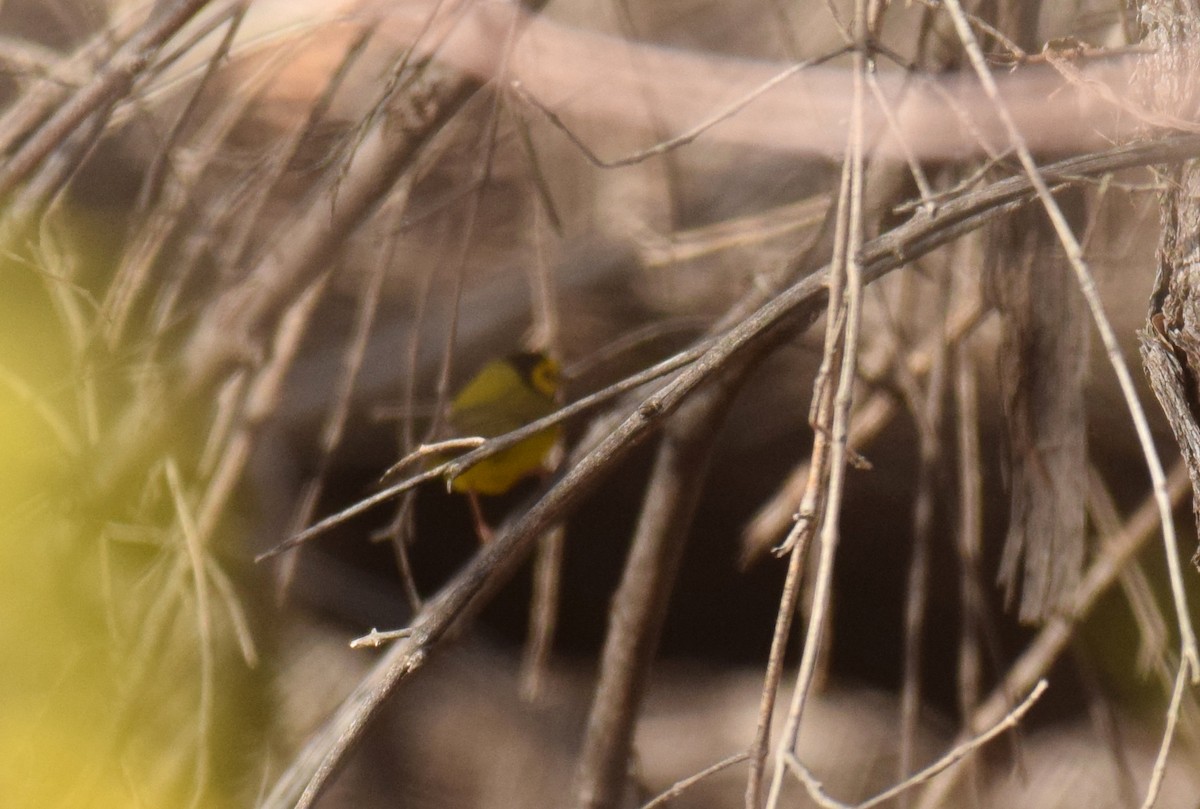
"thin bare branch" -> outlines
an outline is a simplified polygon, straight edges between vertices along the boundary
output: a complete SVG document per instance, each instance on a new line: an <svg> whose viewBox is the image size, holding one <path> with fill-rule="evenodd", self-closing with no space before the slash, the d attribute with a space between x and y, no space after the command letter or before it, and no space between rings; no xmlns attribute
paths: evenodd
<svg viewBox="0 0 1200 809"><path fill-rule="evenodd" d="M864 237L864 212L862 208L865 157L863 123L866 62L864 52L855 50L855 93L848 145L849 157L844 163L835 236L827 317L826 360L821 369L830 368L826 384L834 385L827 422L817 422L818 433L826 426L830 437L828 478L819 525L820 554L804 647L789 710L775 758L775 768L765 806L775 809L780 799L786 761L794 754L806 700L813 683L831 597L833 567L839 535L838 526L846 463L850 411L857 374L858 343L864 281L861 251ZM861 43L866 19L862 3L855 16ZM819 389L814 401L821 398Z"/></svg>
<svg viewBox="0 0 1200 809"><path fill-rule="evenodd" d="M796 529L805 531L788 538L790 550L786 575L779 602L768 660L764 675L755 734L749 753L751 763L745 796L745 809L759 809L762 804L762 787L770 745L771 724L783 674L784 658L801 591L802 574L811 536L807 529L811 524L809 520L794 520Z"/></svg>
<svg viewBox="0 0 1200 809"><path fill-rule="evenodd" d="M958 503L958 526L956 546L960 562L960 631L957 678L958 705L962 716L968 716L975 711L981 695L983 674L983 624L986 620L986 599L981 570L981 556L983 545L983 467L981 457L978 395L975 368L967 345L960 343L955 349L955 388Z"/></svg>
<svg viewBox="0 0 1200 809"><path fill-rule="evenodd" d="M1180 717L1182 702L1187 683L1187 666L1181 665L1178 670L1167 715L1167 720L1145 797L1141 805L1141 809L1152 809L1157 800L1165 774L1172 743L1175 737L1176 726Z"/></svg>
<svg viewBox="0 0 1200 809"><path fill-rule="evenodd" d="M1065 609L1051 618L1008 670L1003 679L980 704L966 722L967 734L994 723L1008 711L1012 696L1028 689L1045 675L1071 639L1077 625L1090 611L1098 600L1119 577L1132 558L1153 538L1160 523L1156 497L1151 493L1125 523L1117 536L1106 539ZM917 805L921 809L932 809L941 806L962 775L961 768L953 767L946 774L928 786ZM1189 491L1189 479L1186 467L1179 463L1168 477L1168 491L1172 505L1178 504Z"/></svg>
<svg viewBox="0 0 1200 809"><path fill-rule="evenodd" d="M544 677L549 665L558 619L565 538L565 528L560 523L539 540L539 546L534 565L528 636L522 658L520 679L522 697L532 702L540 699Z"/></svg>
<svg viewBox="0 0 1200 809"><path fill-rule="evenodd" d="M137 75L147 67L158 52L184 25L209 4L210 0L179 0L172 7L157 13L122 46L92 80L65 103L0 167L0 197L6 196L44 160L46 156L68 137L88 118L111 105L129 91Z"/></svg>
<svg viewBox="0 0 1200 809"><path fill-rule="evenodd" d="M917 490L913 513L913 544L906 587L900 716L900 747L897 765L899 779L907 778L913 767L922 699L922 667L935 509L935 492L938 488L939 469L942 462L943 405L949 380L950 343L940 336L948 330L948 312L953 276L947 273L938 282L940 288L938 310L933 316L940 319L941 327L935 330L939 337L935 346L926 388L921 401L913 402L918 432Z"/></svg>
<svg viewBox="0 0 1200 809"><path fill-rule="evenodd" d="M959 0L945 0L945 4L981 85L991 101L1018 155L1025 173L1050 219L1062 245L1090 311L1135 427L1150 476L1157 504L1181 643L1181 665L1187 667L1193 684L1200 683L1200 654L1187 605L1165 474L1153 439L1145 412L1137 395L1132 376L1120 350L1117 339L1079 245L1063 213L1051 192L1043 171L1036 164L1030 150L1001 98L994 78L988 68Z"/></svg>
<svg viewBox="0 0 1200 809"><path fill-rule="evenodd" d="M1049 686L1045 680L1040 680L1025 698L991 727L959 745L932 764L902 782L867 800L853 806L853 809L872 809L910 790L914 787L927 782L936 775L960 763L980 747L1011 728L1016 727ZM787 764L804 785L810 797L825 809L850 809L851 805L841 803L826 794L821 785L793 754L787 759Z"/></svg>
<svg viewBox="0 0 1200 809"><path fill-rule="evenodd" d="M535 505L482 550L414 619L412 636L389 649L280 777L263 805L264 809L288 809L311 806L389 693L423 662L474 604L500 584L530 549L534 539L555 523L655 429L662 419L714 371L728 364L736 354L760 345L784 322L804 326L817 316L827 291L827 271L810 274L734 325L720 338L696 350L695 361L651 395L580 460L569 464L564 476ZM868 243L862 251L864 284L875 280L922 253L939 246L1023 203L1030 187L1027 177L1008 179L941 206L933 217L920 217ZM1108 172L1119 167L1184 159L1200 151L1200 136L1180 136L1160 141L1116 148L1103 154L1064 161L1042 171L1048 177ZM1013 676L1024 683L1029 667L1016 671ZM1062 627L1042 645L1054 646ZM1153 528L1154 513L1147 518Z"/></svg>
<svg viewBox="0 0 1200 809"><path fill-rule="evenodd" d="M511 83L511 88L520 99L538 111L575 146L590 163L599 168L610 169L633 165L688 145L715 126L734 117L754 101L788 79L807 69L844 55L849 48L842 48L830 53L801 62L784 69L749 92L730 105L678 135L632 154L621 158L606 160L595 154L588 145L565 124L559 116L529 93L519 80Z"/></svg>
<svg viewBox="0 0 1200 809"><path fill-rule="evenodd" d="M681 795L694 785L711 776L747 759L748 753L738 753L720 761L701 771L681 780L655 798L643 805L640 809L658 809L669 804L673 800Z"/></svg>
<svg viewBox="0 0 1200 809"><path fill-rule="evenodd" d="M702 491L716 436L747 369L743 364L735 374L720 377L715 384L690 400L668 421L647 486L641 513L622 577L612 602L607 636L601 657L599 678L582 746L576 778L574 805L580 809L616 809L624 793L632 748L634 730L682 553Z"/></svg>

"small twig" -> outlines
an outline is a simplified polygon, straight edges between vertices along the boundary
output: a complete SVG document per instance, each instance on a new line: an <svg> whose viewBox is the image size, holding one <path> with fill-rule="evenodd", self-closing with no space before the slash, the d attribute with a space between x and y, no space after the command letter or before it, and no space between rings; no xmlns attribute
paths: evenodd
<svg viewBox="0 0 1200 809"><path fill-rule="evenodd" d="M919 198L914 204L930 213L934 202L934 192L892 108L880 85L874 70L867 73L867 84L884 116L890 132L894 136L908 166L910 174L917 186Z"/></svg>
<svg viewBox="0 0 1200 809"><path fill-rule="evenodd" d="M442 464L423 473L406 479L356 503L345 509L321 520L303 531L289 537L270 549L256 556L255 561L260 562L301 544L317 536L382 503L386 502L411 489L427 481L440 478L449 464Z"/></svg>
<svg viewBox="0 0 1200 809"><path fill-rule="evenodd" d="M524 85L518 80L511 82L510 87L520 99L538 111L576 147L591 164L599 168L610 169L632 165L690 144L712 127L734 116L765 93L804 70L844 55L849 48L844 47L829 53L793 65L778 73L733 103L679 135L622 158L605 160L596 155L562 120L558 115L525 90Z"/></svg>
<svg viewBox="0 0 1200 809"><path fill-rule="evenodd" d="M61 143L95 112L109 107L130 89L135 77L146 68L160 48L208 4L210 0L179 0L173 7L154 14L143 28L139 29L113 56L104 69L59 108L0 168L0 197L6 197Z"/></svg>
<svg viewBox="0 0 1200 809"><path fill-rule="evenodd" d="M748 753L743 752L731 756L716 763L693 775L679 781L650 801L642 805L641 809L657 809L664 806L701 781L748 758Z"/></svg>
<svg viewBox="0 0 1200 809"><path fill-rule="evenodd" d="M988 725L1007 712L1012 695L1026 690L1046 673L1070 640L1077 624L1087 615L1100 597L1118 578L1129 562L1153 536L1159 525L1157 498L1151 493L1122 527L1118 536L1108 538L1099 544L1099 552L1061 612L1054 614L994 688L965 722L968 730ZM926 789L918 805L922 809L933 809L942 805L961 774L961 770L953 769ZM1180 500L1190 491L1187 467L1181 463L1172 470L1168 480L1168 491L1172 505Z"/></svg>
<svg viewBox="0 0 1200 809"><path fill-rule="evenodd" d="M805 704L814 680L831 596L833 567L839 535L838 524L845 472L850 410L855 386L864 277L861 252L864 229L862 202L864 134L863 129L865 56L861 50L855 50L854 97L848 142L849 156L844 162L832 263L833 280L830 286L826 345L829 358L836 357L837 379L831 409L831 433L828 481L820 527L820 553L813 594L813 605L809 620L800 664L785 726L777 751L775 768L766 805L768 809L775 809L780 799L786 758L795 749ZM859 8L856 21L861 33L866 23L865 15Z"/></svg>
<svg viewBox="0 0 1200 809"><path fill-rule="evenodd" d="M377 648L389 642L410 637L413 631L408 628L393 630L381 631L373 627L368 634L351 640L349 644L350 649Z"/></svg>
<svg viewBox="0 0 1200 809"><path fill-rule="evenodd" d="M711 323L711 318L696 315L676 317L663 320L657 320L626 332L590 352L584 356L573 360L563 369L562 376L568 382L586 378L598 368L602 368L608 363L644 345L668 335L682 334L687 332L700 333Z"/></svg>
<svg viewBox="0 0 1200 809"><path fill-rule="evenodd" d="M798 514L785 542L790 549L787 571L779 602L767 664L763 679L755 736L749 752L750 762L745 799L745 809L759 809L762 802L762 783L769 751L771 726L780 683L782 679L785 654L800 595L804 564L814 527L812 515ZM815 486L816 477L810 472L809 487ZM820 468L814 465L810 469Z"/></svg>
<svg viewBox="0 0 1200 809"><path fill-rule="evenodd" d="M536 701L541 695L542 683L549 664L557 623L559 607L565 534L564 528L560 523L540 539L534 566L528 637L522 659L520 674L520 686L523 697L530 701Z"/></svg>
<svg viewBox="0 0 1200 809"><path fill-rule="evenodd" d="M867 800L855 805L844 804L829 796L824 791L821 784L793 753L787 759L787 765L799 778L811 798L826 809L871 809L927 781L958 763L982 746L1019 723L1047 689L1048 683L1043 679L1038 682L1022 702L1012 709L998 722L984 732L957 746L935 762L902 782Z"/></svg>
<svg viewBox="0 0 1200 809"><path fill-rule="evenodd" d="M1028 58L1029 54L1020 47L1000 30L976 14L968 13L965 15L971 24L993 38L1011 53L1013 62L1021 62ZM926 7L933 10L940 10L943 6L942 0L918 0Z"/></svg>
<svg viewBox="0 0 1200 809"><path fill-rule="evenodd" d="M924 642L935 511L935 493L938 488L938 472L944 453L941 434L944 428L942 416L948 378L950 343L945 337L948 327L949 286L953 276L945 275L940 281L938 342L934 348L926 388L918 401L912 403L918 431L919 454L913 520L913 539L907 579L903 621L904 630L900 703L900 741L897 765L899 778L907 778L914 761L921 705Z"/></svg>
<svg viewBox="0 0 1200 809"><path fill-rule="evenodd" d="M414 450L386 470L380 477L380 481L386 480L402 470L412 467L429 458L456 451L477 449L487 443L487 438L477 436L449 439L420 445Z"/></svg>
<svg viewBox="0 0 1200 809"><path fill-rule="evenodd" d="M796 466L775 494L760 507L742 533L740 563L747 566L761 553L776 542L777 537L795 524L795 514L806 509L801 504L810 502L808 494L810 470L813 463L811 459ZM899 400L891 389L878 388L871 391L854 409L849 440L851 446L862 446L871 442L891 421L899 407ZM952 315L946 336L938 335L935 340L945 340L954 345L971 333L983 318L984 312L977 301ZM935 348L932 341L910 352L907 357L894 361L906 364L905 374L916 380L928 375ZM778 544L781 549L790 547L788 539Z"/></svg>
<svg viewBox="0 0 1200 809"><path fill-rule="evenodd" d="M750 247L818 228L825 222L830 205L829 195L823 193L816 193L801 201L772 207L765 211L727 219L703 226L673 231L665 234L646 229L637 234L638 254L644 267L651 269L699 259L729 250Z"/></svg>
<svg viewBox="0 0 1200 809"><path fill-rule="evenodd" d="M1181 711L1182 701L1187 683L1187 666L1181 664L1178 670L1167 715L1167 721L1152 771L1150 782L1141 809L1151 809L1158 797L1165 774L1167 762L1171 746L1176 734L1176 728Z"/></svg>
<svg viewBox="0 0 1200 809"><path fill-rule="evenodd" d="M894 214L910 214L916 211L924 209L928 210L930 203L936 208L941 201L961 196L983 179L987 174L997 168L1010 156L1012 152L1005 152L995 157L990 157L982 162L966 176L956 182L954 186L934 194L929 200L917 199L909 200L897 205L892 209Z"/></svg>

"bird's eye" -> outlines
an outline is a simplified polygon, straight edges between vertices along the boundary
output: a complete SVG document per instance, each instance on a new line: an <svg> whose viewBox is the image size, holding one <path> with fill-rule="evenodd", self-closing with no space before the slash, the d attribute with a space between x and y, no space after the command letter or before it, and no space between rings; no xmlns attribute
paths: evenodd
<svg viewBox="0 0 1200 809"><path fill-rule="evenodd" d="M530 383L541 393L549 397L554 397L558 391L559 383L559 373L557 365L554 361L548 359L536 364L530 375Z"/></svg>

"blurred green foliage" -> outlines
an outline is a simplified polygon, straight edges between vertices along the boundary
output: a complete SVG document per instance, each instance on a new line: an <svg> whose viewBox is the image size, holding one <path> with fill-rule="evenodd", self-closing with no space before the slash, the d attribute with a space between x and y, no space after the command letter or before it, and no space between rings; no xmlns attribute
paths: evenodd
<svg viewBox="0 0 1200 809"><path fill-rule="evenodd" d="M104 439L127 391L130 350L96 350L100 308L69 267L47 267L44 253L7 251L0 258L6 291L0 298L0 745L0 790L4 805L46 809L53 807L216 807L248 805L263 778L263 677L249 665L254 659L245 618L217 536L199 537L185 530L205 490L195 468L197 426L177 421L144 463L103 494L93 485L96 462L107 451Z"/></svg>

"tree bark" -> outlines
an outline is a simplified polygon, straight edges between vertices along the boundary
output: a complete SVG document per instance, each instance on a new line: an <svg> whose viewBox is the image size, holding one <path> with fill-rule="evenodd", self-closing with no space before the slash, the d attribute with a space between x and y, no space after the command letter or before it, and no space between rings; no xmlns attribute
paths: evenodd
<svg viewBox="0 0 1200 809"><path fill-rule="evenodd" d="M1193 509L1200 525L1200 361L1200 163L1192 160L1164 172L1165 188L1161 195L1162 225L1157 255L1158 267L1146 325L1140 334L1143 362L1152 387L1171 426L1187 466L1193 489ZM1200 65L1200 17L1190 4L1152 1L1142 4L1140 15L1152 53L1145 61L1148 97L1158 111L1182 113L1187 120L1196 120ZM1200 551L1192 560L1200 565Z"/></svg>

